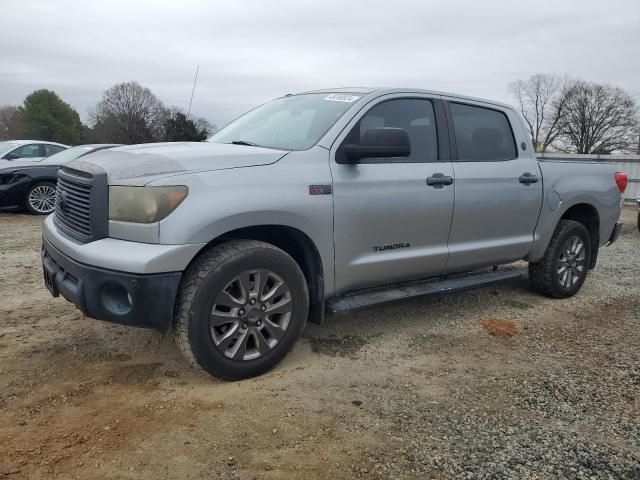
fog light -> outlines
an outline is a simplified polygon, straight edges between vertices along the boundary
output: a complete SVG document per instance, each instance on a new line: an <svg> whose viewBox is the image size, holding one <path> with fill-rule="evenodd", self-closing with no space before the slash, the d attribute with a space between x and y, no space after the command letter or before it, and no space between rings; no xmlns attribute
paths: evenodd
<svg viewBox="0 0 640 480"><path fill-rule="evenodd" d="M103 307L109 312L116 315L124 315L130 312L132 308L132 298L130 293L122 286L116 283L108 283L103 287L101 296Z"/></svg>

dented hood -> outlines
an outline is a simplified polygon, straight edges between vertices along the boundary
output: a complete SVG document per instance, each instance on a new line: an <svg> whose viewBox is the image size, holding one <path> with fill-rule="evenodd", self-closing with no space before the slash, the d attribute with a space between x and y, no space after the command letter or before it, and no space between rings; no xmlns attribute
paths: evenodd
<svg viewBox="0 0 640 480"><path fill-rule="evenodd" d="M154 180L174 175L197 172L264 165L276 162L288 153L287 151L240 145L203 142L182 142L178 143L167 143L145 144L119 147L100 151L86 155L66 166L86 171L82 164L92 164L106 171L109 185L144 185Z"/></svg>

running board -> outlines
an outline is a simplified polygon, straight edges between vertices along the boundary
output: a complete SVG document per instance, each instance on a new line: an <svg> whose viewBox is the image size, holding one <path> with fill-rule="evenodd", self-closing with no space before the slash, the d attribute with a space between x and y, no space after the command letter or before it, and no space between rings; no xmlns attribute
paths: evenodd
<svg viewBox="0 0 640 480"><path fill-rule="evenodd" d="M433 280L417 283L406 284L383 290L378 289L374 291L368 290L338 298L328 302L328 310L333 313L346 313L350 311L384 303L388 303L411 298L427 296L437 296L479 288L510 280L522 278L524 274L524 270L517 268L508 268L500 270L458 276L444 280Z"/></svg>

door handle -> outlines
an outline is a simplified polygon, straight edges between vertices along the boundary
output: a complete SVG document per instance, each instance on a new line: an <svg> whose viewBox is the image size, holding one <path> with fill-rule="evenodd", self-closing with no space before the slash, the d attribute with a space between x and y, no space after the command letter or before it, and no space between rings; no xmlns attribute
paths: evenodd
<svg viewBox="0 0 640 480"><path fill-rule="evenodd" d="M535 175L529 172L525 172L524 174L519 177L519 182L526 185L532 184L538 182L538 177Z"/></svg>
<svg viewBox="0 0 640 480"><path fill-rule="evenodd" d="M442 173L434 173L431 177L426 178L426 184L435 188L442 188L446 185L450 185L453 184L453 178L450 176L446 176Z"/></svg>

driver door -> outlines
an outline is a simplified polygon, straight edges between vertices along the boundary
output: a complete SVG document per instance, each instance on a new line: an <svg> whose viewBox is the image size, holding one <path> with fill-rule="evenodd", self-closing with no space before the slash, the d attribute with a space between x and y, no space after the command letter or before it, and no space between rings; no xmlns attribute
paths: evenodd
<svg viewBox="0 0 640 480"><path fill-rule="evenodd" d="M448 258L447 242L453 213L454 197L453 185L426 180L445 177L453 181L454 172L450 160L443 106L439 98L419 95L409 97L394 95L375 100L358 114L333 145L331 159L333 182L336 293L372 286L442 274ZM364 158L354 165L335 162L340 144L357 142L367 128L392 127L405 129L409 136L412 151L408 158Z"/></svg>

